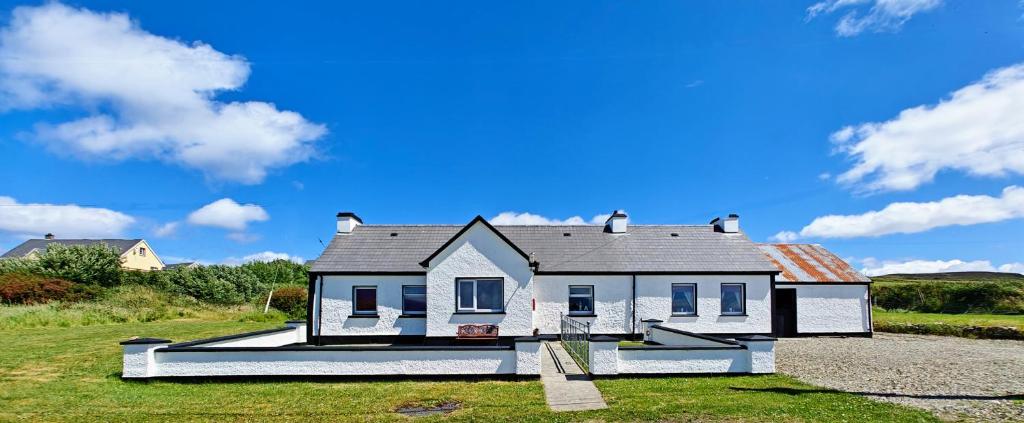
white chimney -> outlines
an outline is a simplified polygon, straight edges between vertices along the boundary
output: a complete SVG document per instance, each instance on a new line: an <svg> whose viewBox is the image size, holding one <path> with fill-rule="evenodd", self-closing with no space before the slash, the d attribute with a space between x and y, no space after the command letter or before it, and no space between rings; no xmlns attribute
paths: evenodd
<svg viewBox="0 0 1024 423"><path fill-rule="evenodd" d="M337 233L350 233L359 225L363 223L361 219L358 216L351 212L339 212L337 215Z"/></svg>
<svg viewBox="0 0 1024 423"><path fill-rule="evenodd" d="M615 210L606 221L606 231L612 233L627 233L627 227L628 215L622 210Z"/></svg>
<svg viewBox="0 0 1024 423"><path fill-rule="evenodd" d="M723 231L726 233L738 233L740 228L739 223L739 216L736 214L731 214L724 220L723 227Z"/></svg>

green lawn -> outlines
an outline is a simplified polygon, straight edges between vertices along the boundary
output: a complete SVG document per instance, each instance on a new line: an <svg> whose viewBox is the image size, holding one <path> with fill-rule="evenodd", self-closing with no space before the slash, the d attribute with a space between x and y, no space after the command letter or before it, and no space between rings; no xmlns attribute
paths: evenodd
<svg viewBox="0 0 1024 423"><path fill-rule="evenodd" d="M392 411L401 405L432 405L455 400L463 407L448 416L429 416L422 420L581 421L657 420L665 421L934 421L934 417L921 411L873 401L858 396L814 388L782 375L768 376L620 379L598 379L597 384L611 407L607 410L554 415L546 406L540 381L249 381L171 381L125 382L119 378L121 359L119 341L134 335L162 337L178 341L266 328L278 324L179 320L68 327L0 329L0 420L79 421L198 420L270 420L389 421L409 419Z"/></svg>
<svg viewBox="0 0 1024 423"><path fill-rule="evenodd" d="M875 308L872 313L876 323L891 324L941 324L965 326L996 326L1015 327L1024 331L1024 315L965 314L944 314L891 311Z"/></svg>

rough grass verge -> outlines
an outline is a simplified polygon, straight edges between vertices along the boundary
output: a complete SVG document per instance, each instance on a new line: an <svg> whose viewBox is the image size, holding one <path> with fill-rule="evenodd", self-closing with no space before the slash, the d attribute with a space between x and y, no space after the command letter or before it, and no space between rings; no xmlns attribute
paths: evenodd
<svg viewBox="0 0 1024 423"><path fill-rule="evenodd" d="M887 311L875 308L873 312L875 330L880 332L948 336L979 339L1001 339L1024 340L1024 316L1020 315L947 314L906 312L900 311Z"/></svg>

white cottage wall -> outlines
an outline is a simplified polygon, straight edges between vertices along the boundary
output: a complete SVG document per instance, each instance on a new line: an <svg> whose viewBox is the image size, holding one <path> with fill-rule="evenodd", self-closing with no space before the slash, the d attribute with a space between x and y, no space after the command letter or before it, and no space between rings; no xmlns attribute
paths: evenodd
<svg viewBox="0 0 1024 423"><path fill-rule="evenodd" d="M699 333L730 334L771 333L771 280L769 275L637 275L637 320L658 319L663 321L661 325L682 330ZM692 283L697 285L697 316L671 316L671 287L673 283ZM721 287L722 283L744 283L746 295L746 316L721 315Z"/></svg>
<svg viewBox="0 0 1024 423"><path fill-rule="evenodd" d="M830 333L863 333L871 331L869 308L868 285L839 285L833 284L817 286L805 285L786 285L779 282L775 289L795 288L797 296L797 332L801 334Z"/></svg>
<svg viewBox="0 0 1024 423"><path fill-rule="evenodd" d="M560 316L564 314L568 315L568 290L570 285L594 286L595 317L572 317L577 320L591 323L591 334L631 334L632 302L632 275L578 275L574 276L552 275L539 275L534 277L534 290L536 298L536 310L534 314L534 321L541 334L558 334L560 330Z"/></svg>
<svg viewBox="0 0 1024 423"><path fill-rule="evenodd" d="M367 275L347 276L323 276L323 298L313 305L322 308L322 322L313 321L314 329L324 336L385 335L414 335L422 336L426 334L426 319L422 317L402 317L402 285L426 285L426 277L421 275L397 276L383 276ZM353 290L354 286L377 286L377 312L379 317L353 317ZM428 287L428 299L431 294Z"/></svg>

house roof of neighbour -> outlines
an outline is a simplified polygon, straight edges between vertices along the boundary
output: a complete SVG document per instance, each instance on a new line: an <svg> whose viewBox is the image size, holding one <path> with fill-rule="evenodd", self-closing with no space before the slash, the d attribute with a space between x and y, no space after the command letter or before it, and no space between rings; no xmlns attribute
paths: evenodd
<svg viewBox="0 0 1024 423"><path fill-rule="evenodd" d="M871 282L869 278L859 272L846 262L821 246L816 244L759 244L758 247L772 263L776 265L782 273L776 277L776 282Z"/></svg>
<svg viewBox="0 0 1024 423"><path fill-rule="evenodd" d="M30 239L17 246L4 254L1 258L17 258L24 257L34 251L44 252L50 244L58 244L70 246L77 245L94 245L103 243L115 249L119 254L123 254L137 244L143 239Z"/></svg>
<svg viewBox="0 0 1024 423"><path fill-rule="evenodd" d="M518 226L495 225L495 229L539 264L537 272L586 273L727 272L746 273L778 273L777 269L743 233L718 233L712 225L633 225L623 234L608 233L603 225ZM336 234L324 252L311 266L311 272L333 272L370 273L385 272L418 273L426 271L420 262L428 258L466 226L462 225L359 225L349 234Z"/></svg>

